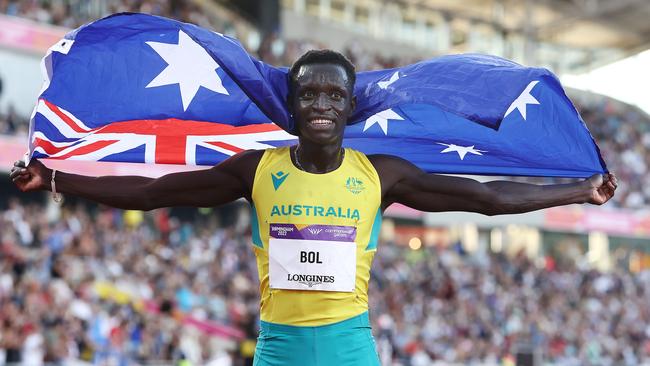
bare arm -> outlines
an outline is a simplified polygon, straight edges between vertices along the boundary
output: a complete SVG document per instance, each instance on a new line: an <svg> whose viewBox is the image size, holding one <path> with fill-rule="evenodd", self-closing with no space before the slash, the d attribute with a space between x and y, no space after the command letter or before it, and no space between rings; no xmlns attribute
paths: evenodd
<svg viewBox="0 0 650 366"><path fill-rule="evenodd" d="M616 177L612 174L603 175L595 175L588 179L576 183L547 185L540 185L502 181L495 181L483 183L467 178L428 174L407 161L394 157L382 155L370 156L371 161L379 173L382 185L383 208L393 203L401 203L413 208L429 212L450 211L468 211L489 215L521 213L555 206L579 203L603 204L613 196L617 185Z"/></svg>
<svg viewBox="0 0 650 366"><path fill-rule="evenodd" d="M254 173L263 151L247 151L236 155L210 169L169 174L159 178L151 178L135 176L112 176L92 177L61 172L57 171L55 179L57 192L74 195L114 207L125 209L150 210L158 207L180 206L208 207L223 204L242 197L250 199ZM17 161L10 176L19 189L24 191L39 190L51 190L50 181L52 171L36 160L27 167Z"/></svg>

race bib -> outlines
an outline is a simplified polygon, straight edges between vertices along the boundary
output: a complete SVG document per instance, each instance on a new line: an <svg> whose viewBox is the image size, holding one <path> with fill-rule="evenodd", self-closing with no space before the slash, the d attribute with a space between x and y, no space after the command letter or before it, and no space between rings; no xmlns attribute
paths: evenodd
<svg viewBox="0 0 650 366"><path fill-rule="evenodd" d="M353 292L355 288L356 272L356 227L348 226L316 225L310 225L300 228L293 224L271 224L269 240L269 277L271 289Z"/></svg>

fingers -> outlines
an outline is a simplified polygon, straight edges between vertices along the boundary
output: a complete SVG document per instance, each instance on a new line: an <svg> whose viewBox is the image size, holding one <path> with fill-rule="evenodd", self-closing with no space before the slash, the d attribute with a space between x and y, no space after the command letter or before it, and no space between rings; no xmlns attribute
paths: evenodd
<svg viewBox="0 0 650 366"><path fill-rule="evenodd" d="M613 173L610 173L605 176L605 180L603 186L602 185L603 190L602 190L604 194L609 198L606 199L609 199L614 196L616 190L618 186L618 181L616 177Z"/></svg>
<svg viewBox="0 0 650 366"><path fill-rule="evenodd" d="M618 186L618 180L614 173L608 173L606 177L606 183L607 187L615 191Z"/></svg>
<svg viewBox="0 0 650 366"><path fill-rule="evenodd" d="M29 173L27 169L25 168L13 168L10 174L10 177L14 182L21 179L25 179L29 178Z"/></svg>
<svg viewBox="0 0 650 366"><path fill-rule="evenodd" d="M10 174L10 178L13 180L20 175L26 173L25 164L23 160L19 160L14 162L13 167L11 170Z"/></svg>
<svg viewBox="0 0 650 366"><path fill-rule="evenodd" d="M605 185L606 185L606 187L612 190L615 190L617 187L616 182L615 184L612 180L608 180Z"/></svg>

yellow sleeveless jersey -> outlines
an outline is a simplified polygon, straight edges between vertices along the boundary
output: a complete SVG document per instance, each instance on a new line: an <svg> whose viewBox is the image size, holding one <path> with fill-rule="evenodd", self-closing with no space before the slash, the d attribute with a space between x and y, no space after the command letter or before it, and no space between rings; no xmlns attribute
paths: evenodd
<svg viewBox="0 0 650 366"><path fill-rule="evenodd" d="M260 283L261 299L261 321L298 326L319 326L338 322L358 315L368 310L368 282L381 224L381 194L379 177L374 167L363 153L346 148L342 165L331 173L319 174L304 172L293 165L288 147L265 150L256 170L253 187L252 233Z"/></svg>

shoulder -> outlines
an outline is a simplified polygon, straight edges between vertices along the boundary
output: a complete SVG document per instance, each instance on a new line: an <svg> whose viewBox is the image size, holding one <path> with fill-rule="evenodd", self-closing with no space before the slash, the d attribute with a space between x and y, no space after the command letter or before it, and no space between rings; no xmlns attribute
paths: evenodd
<svg viewBox="0 0 650 366"><path fill-rule="evenodd" d="M384 154L369 154L371 155L366 155L369 160L374 163L384 164L387 163L399 161L407 161L403 159L396 156Z"/></svg>
<svg viewBox="0 0 650 366"><path fill-rule="evenodd" d="M240 184L244 187L244 197L250 201L251 193L255 175L257 168L266 150L247 150L238 153L225 160L212 168L213 170L225 173L239 180Z"/></svg>
<svg viewBox="0 0 650 366"><path fill-rule="evenodd" d="M382 171L398 169L419 169L410 162L402 158L396 156L383 154L373 154L371 155L367 155L368 160L372 163L376 170L381 174Z"/></svg>
<svg viewBox="0 0 650 366"><path fill-rule="evenodd" d="M422 175L423 171L409 161L396 156L381 154L373 154L367 156L368 159L374 167L380 179L382 190L382 197L390 196L394 191L398 183L414 179Z"/></svg>
<svg viewBox="0 0 650 366"><path fill-rule="evenodd" d="M255 170L266 150L245 150L234 155L220 163L214 168L220 168L231 171L241 173L246 173L250 172L254 174Z"/></svg>

